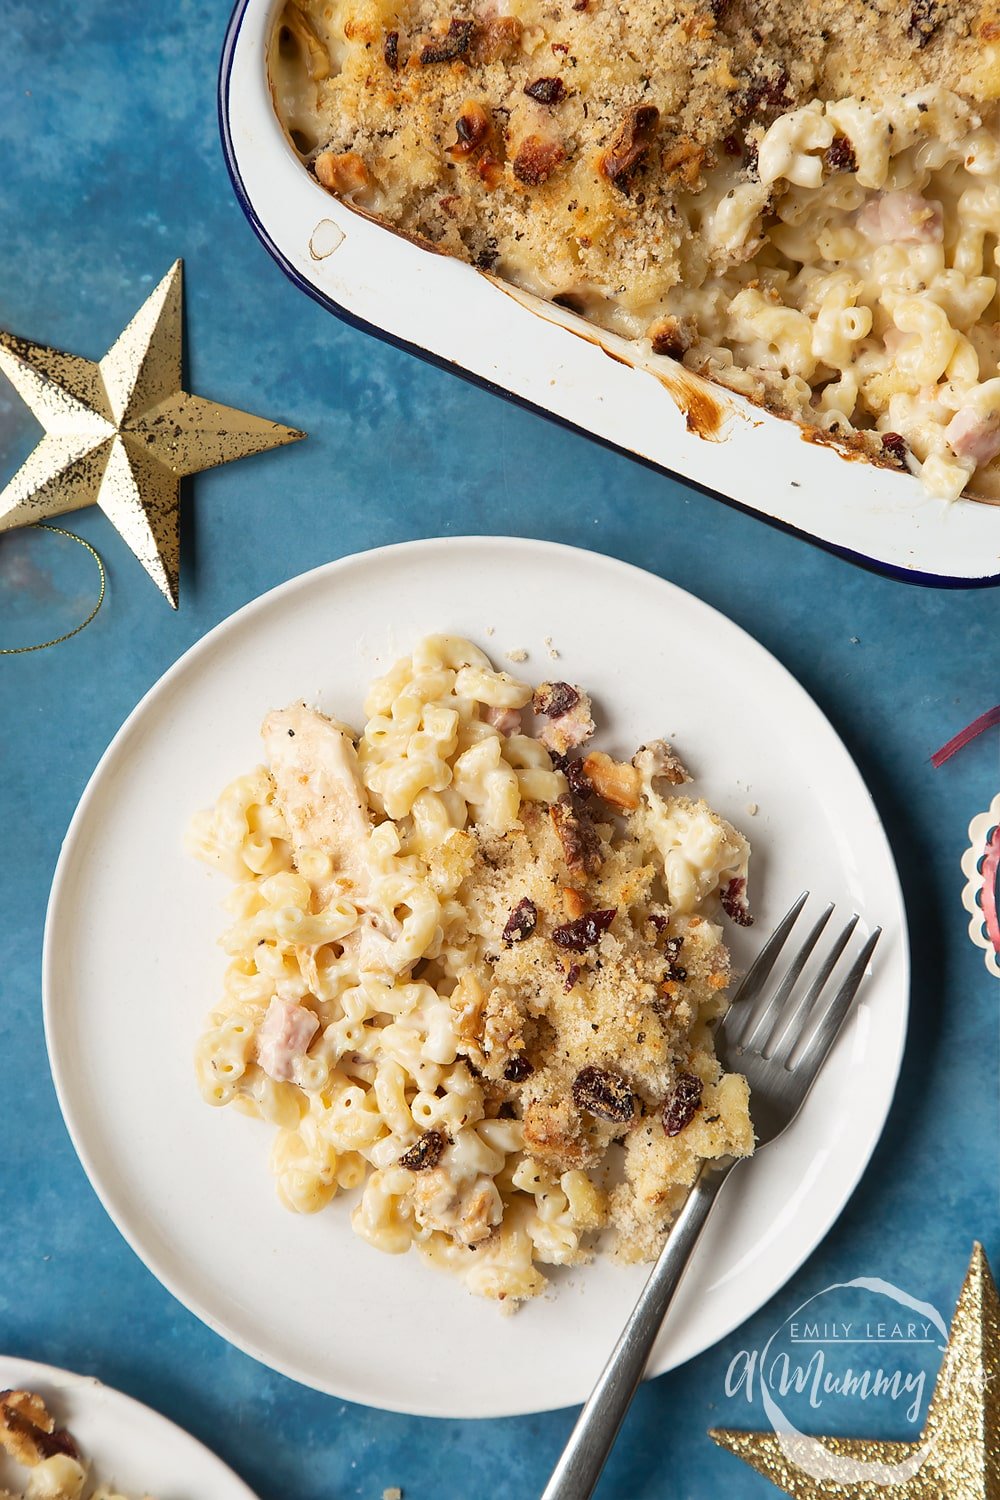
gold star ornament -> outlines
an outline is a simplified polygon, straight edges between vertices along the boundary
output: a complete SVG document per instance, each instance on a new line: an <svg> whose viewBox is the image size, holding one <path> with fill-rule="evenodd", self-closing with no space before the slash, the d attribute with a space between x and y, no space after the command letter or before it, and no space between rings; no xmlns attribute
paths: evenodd
<svg viewBox="0 0 1000 1500"><path fill-rule="evenodd" d="M801 1435L711 1430L710 1436L796 1500L836 1497L840 1500L1000 1500L1000 1300L982 1247L977 1242L952 1322L948 1344L930 1403L921 1441L913 1443L827 1437L821 1440Z"/></svg>
<svg viewBox="0 0 1000 1500"><path fill-rule="evenodd" d="M0 531L40 521L93 504L99 505L172 606L177 607L179 576L179 494L181 477L301 439L305 433L185 392L182 388L182 263L178 259L100 363L0 332L0 366L46 430L40 442L0 495Z"/></svg>

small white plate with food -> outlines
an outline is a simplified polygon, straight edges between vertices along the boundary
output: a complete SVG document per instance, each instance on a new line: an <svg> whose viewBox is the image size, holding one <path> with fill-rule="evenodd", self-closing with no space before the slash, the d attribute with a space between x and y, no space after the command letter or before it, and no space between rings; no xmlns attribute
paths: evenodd
<svg viewBox="0 0 1000 1500"><path fill-rule="evenodd" d="M708 1229L649 1367L656 1374L704 1350L767 1301L819 1242L849 1197L879 1136L892 1096L905 1034L909 983L905 917L891 853L873 802L840 740L804 691L765 650L721 615L667 582L609 558L553 544L505 538L457 538L402 544L333 562L275 589L218 626L171 668L131 715L100 763L72 821L54 881L44 949L45 1018L51 1061L64 1116L88 1175L118 1227L159 1279L218 1332L273 1367L319 1389L386 1408L441 1415L492 1416L569 1404L585 1396L701 1161L753 1150L744 1083L716 1066L711 1033L728 987L802 888L859 914L861 931L884 932L862 1002L794 1129L765 1157L748 1161Z"/></svg>
<svg viewBox="0 0 1000 1500"><path fill-rule="evenodd" d="M0 1488L14 1500L138 1500L184 1500L188 1497L212 1495L212 1500L255 1500L251 1491L226 1465L186 1432L136 1400L91 1378L23 1359L0 1357Z"/></svg>

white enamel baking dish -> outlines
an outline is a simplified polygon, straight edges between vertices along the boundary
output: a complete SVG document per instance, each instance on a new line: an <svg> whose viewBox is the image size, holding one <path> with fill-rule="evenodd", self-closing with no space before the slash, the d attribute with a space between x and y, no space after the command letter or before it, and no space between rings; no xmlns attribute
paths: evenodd
<svg viewBox="0 0 1000 1500"><path fill-rule="evenodd" d="M281 0L239 0L228 28L220 69L219 108L225 158L240 204L263 243L293 282L339 316L661 470L868 566L912 581L947 586L1000 583L1000 508L967 500L947 504L931 499L911 476L866 464L808 440L800 429L662 359L643 366L629 343L552 304L526 294L450 257L427 250L329 196L301 166L273 111L266 71L267 44Z"/></svg>

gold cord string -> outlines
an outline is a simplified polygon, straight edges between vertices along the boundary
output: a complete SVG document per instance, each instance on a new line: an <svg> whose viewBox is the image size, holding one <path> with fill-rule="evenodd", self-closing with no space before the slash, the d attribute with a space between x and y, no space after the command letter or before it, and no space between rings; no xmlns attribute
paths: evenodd
<svg viewBox="0 0 1000 1500"><path fill-rule="evenodd" d="M100 577L100 592L94 607L83 621L71 630L47 641L31 645L9 648L0 647L0 655L11 655L24 654L48 648L68 640L82 631L96 616L104 600L106 589L106 574L103 562L95 548L83 538L62 528L38 521L34 528L49 531L75 541L92 555L98 566Z"/></svg>

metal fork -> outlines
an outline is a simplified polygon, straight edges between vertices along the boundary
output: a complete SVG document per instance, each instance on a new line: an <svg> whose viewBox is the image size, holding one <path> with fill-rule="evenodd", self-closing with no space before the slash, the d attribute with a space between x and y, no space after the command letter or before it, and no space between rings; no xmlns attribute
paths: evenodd
<svg viewBox="0 0 1000 1500"><path fill-rule="evenodd" d="M829 1000L830 979L860 919L854 915L831 944L804 993L796 994L803 971L835 909L830 904L810 929L778 983L768 988L769 977L810 895L807 890L790 908L746 975L716 1033L716 1054L725 1070L744 1074L750 1086L751 1113L759 1151L773 1141L794 1121L850 1011L882 930L874 928ZM682 1209L615 1348L580 1415L541 1500L587 1500L596 1485L642 1376L659 1329L720 1189L738 1160L730 1158L705 1164Z"/></svg>

